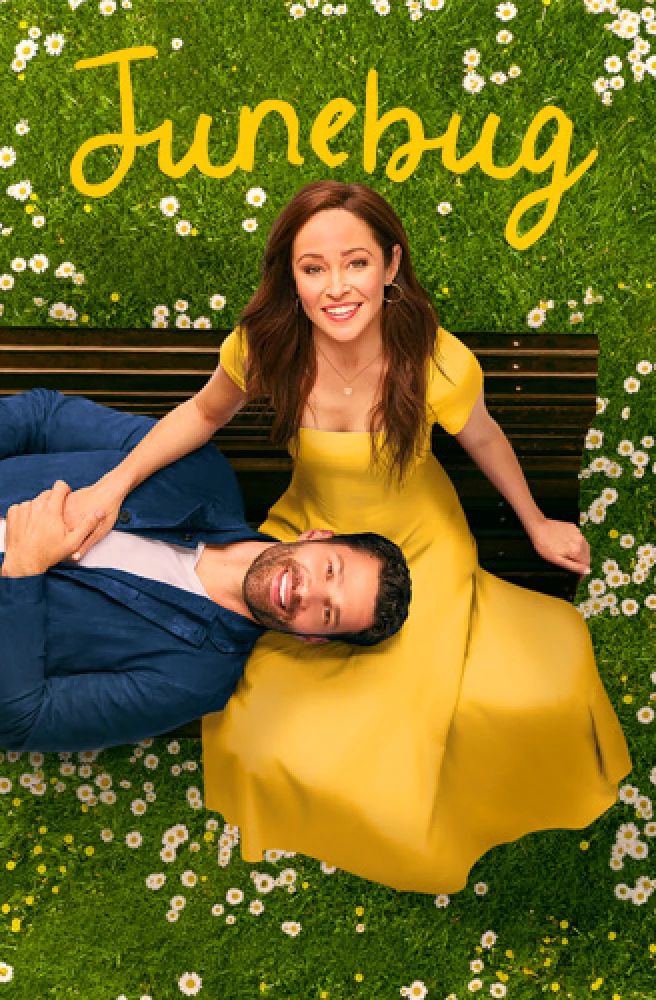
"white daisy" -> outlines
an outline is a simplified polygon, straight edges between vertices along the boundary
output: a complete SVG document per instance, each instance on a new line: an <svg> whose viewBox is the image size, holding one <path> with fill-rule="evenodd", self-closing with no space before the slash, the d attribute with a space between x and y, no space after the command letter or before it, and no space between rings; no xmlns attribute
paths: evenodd
<svg viewBox="0 0 656 1000"><path fill-rule="evenodd" d="M12 980L14 971L12 966L7 963L0 961L0 983L6 983Z"/></svg>
<svg viewBox="0 0 656 1000"><path fill-rule="evenodd" d="M539 327L546 321L546 311L539 308L530 309L526 319L527 325L533 328Z"/></svg>
<svg viewBox="0 0 656 1000"><path fill-rule="evenodd" d="M173 217L179 210L179 200L174 196L165 196L160 200L159 205L160 210L166 217Z"/></svg>
<svg viewBox="0 0 656 1000"><path fill-rule="evenodd" d="M31 269L36 273L42 273L49 267L49 259L43 254L36 254L30 258L28 262Z"/></svg>
<svg viewBox="0 0 656 1000"><path fill-rule="evenodd" d="M59 33L52 33L54 34L47 35L44 41L44 46L48 55L60 55L63 49L65 40L63 34Z"/></svg>
<svg viewBox="0 0 656 1000"><path fill-rule="evenodd" d="M246 200L248 204L255 206L261 206L266 200L266 192L260 187L251 187L246 194Z"/></svg>
<svg viewBox="0 0 656 1000"><path fill-rule="evenodd" d="M483 948L488 949L492 948L497 939L497 936L495 932L491 930L488 930L481 936L480 943Z"/></svg>
<svg viewBox="0 0 656 1000"><path fill-rule="evenodd" d="M257 892L261 894L265 894L272 891L275 887L275 880L269 873L254 873L254 881Z"/></svg>
<svg viewBox="0 0 656 1000"><path fill-rule="evenodd" d="M0 168L8 169L9 167L13 166L16 161L16 151L11 146L4 146L0 148Z"/></svg>
<svg viewBox="0 0 656 1000"><path fill-rule="evenodd" d="M20 59L24 59L27 63L36 55L39 50L39 46L34 43L31 38L21 38L20 42L17 43L14 49L14 54Z"/></svg>
<svg viewBox="0 0 656 1000"><path fill-rule="evenodd" d="M495 13L498 18L503 21L509 21L515 17L517 13L517 7L512 3L502 3L497 6Z"/></svg>
<svg viewBox="0 0 656 1000"><path fill-rule="evenodd" d="M463 80L463 88L468 92L473 94L478 93L482 90L485 85L485 79L477 73L471 72L466 74Z"/></svg>
<svg viewBox="0 0 656 1000"><path fill-rule="evenodd" d="M147 876L145 881L147 888L155 891L163 887L166 881L166 875L162 873L152 873Z"/></svg>
<svg viewBox="0 0 656 1000"><path fill-rule="evenodd" d="M202 987L202 979L196 972L184 972L178 981L178 985L180 992L187 996L193 996L197 995Z"/></svg>

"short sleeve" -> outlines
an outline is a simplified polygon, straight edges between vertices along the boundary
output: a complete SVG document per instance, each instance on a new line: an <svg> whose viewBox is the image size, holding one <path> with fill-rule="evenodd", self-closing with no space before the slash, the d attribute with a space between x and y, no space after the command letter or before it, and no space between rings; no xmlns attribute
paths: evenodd
<svg viewBox="0 0 656 1000"><path fill-rule="evenodd" d="M442 369L448 374L449 378L444 375L432 358L429 363L429 376L427 390L428 419L432 422L437 422L449 433L453 435L459 433L465 426L483 386L483 370L476 356L464 343L441 326L438 330L436 355Z"/></svg>
<svg viewBox="0 0 656 1000"><path fill-rule="evenodd" d="M245 333L240 326L236 326L224 340L220 347L219 356L221 367L237 386L244 392L246 391L245 370L246 350L247 346Z"/></svg>

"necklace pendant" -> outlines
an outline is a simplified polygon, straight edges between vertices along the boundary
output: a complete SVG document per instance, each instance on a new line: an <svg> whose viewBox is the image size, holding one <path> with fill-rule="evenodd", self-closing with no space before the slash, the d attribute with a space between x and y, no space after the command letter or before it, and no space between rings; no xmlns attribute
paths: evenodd
<svg viewBox="0 0 656 1000"><path fill-rule="evenodd" d="M348 387L344 387L343 392L344 394L348 396L352 395L353 390L350 386Z"/></svg>

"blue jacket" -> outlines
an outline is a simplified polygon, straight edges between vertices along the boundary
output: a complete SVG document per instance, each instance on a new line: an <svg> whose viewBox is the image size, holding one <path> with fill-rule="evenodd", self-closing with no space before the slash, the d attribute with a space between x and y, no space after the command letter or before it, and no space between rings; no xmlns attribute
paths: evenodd
<svg viewBox="0 0 656 1000"><path fill-rule="evenodd" d="M225 706L242 673L246 659L263 629L248 619L201 596L126 572L61 563L39 576L0 579L0 748L20 750L67 750L96 749L153 736ZM38 389L0 400L0 512L4 517L10 504L30 499L62 478L74 489L93 483L125 456L156 422L153 418L119 412L87 400ZM219 544L249 539L275 540L251 530L245 520L240 491L229 462L210 443L160 471L129 494L114 528L193 547L200 541Z"/></svg>

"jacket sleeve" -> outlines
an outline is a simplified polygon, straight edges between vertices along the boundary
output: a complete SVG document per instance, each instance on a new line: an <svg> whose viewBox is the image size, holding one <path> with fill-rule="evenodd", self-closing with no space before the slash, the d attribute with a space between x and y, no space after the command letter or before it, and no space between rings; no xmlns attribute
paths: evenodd
<svg viewBox="0 0 656 1000"><path fill-rule="evenodd" d="M45 677L46 630L45 577L38 575L24 578L0 577L0 631L3 653L0 668L0 748L11 750L71 751L120 745L163 733L198 717L205 712L221 709L228 695L216 691L192 692L185 686L177 686L172 677L185 675L186 660L195 653L182 650L172 654L179 662L179 668L169 671L170 679L153 670L147 654L135 655L128 670L83 672L64 676Z"/></svg>
<svg viewBox="0 0 656 1000"><path fill-rule="evenodd" d="M83 397L67 396L52 390L38 388L19 394L0 398L0 459L24 454L110 450L131 450L156 422L155 418L122 412L93 402Z"/></svg>

